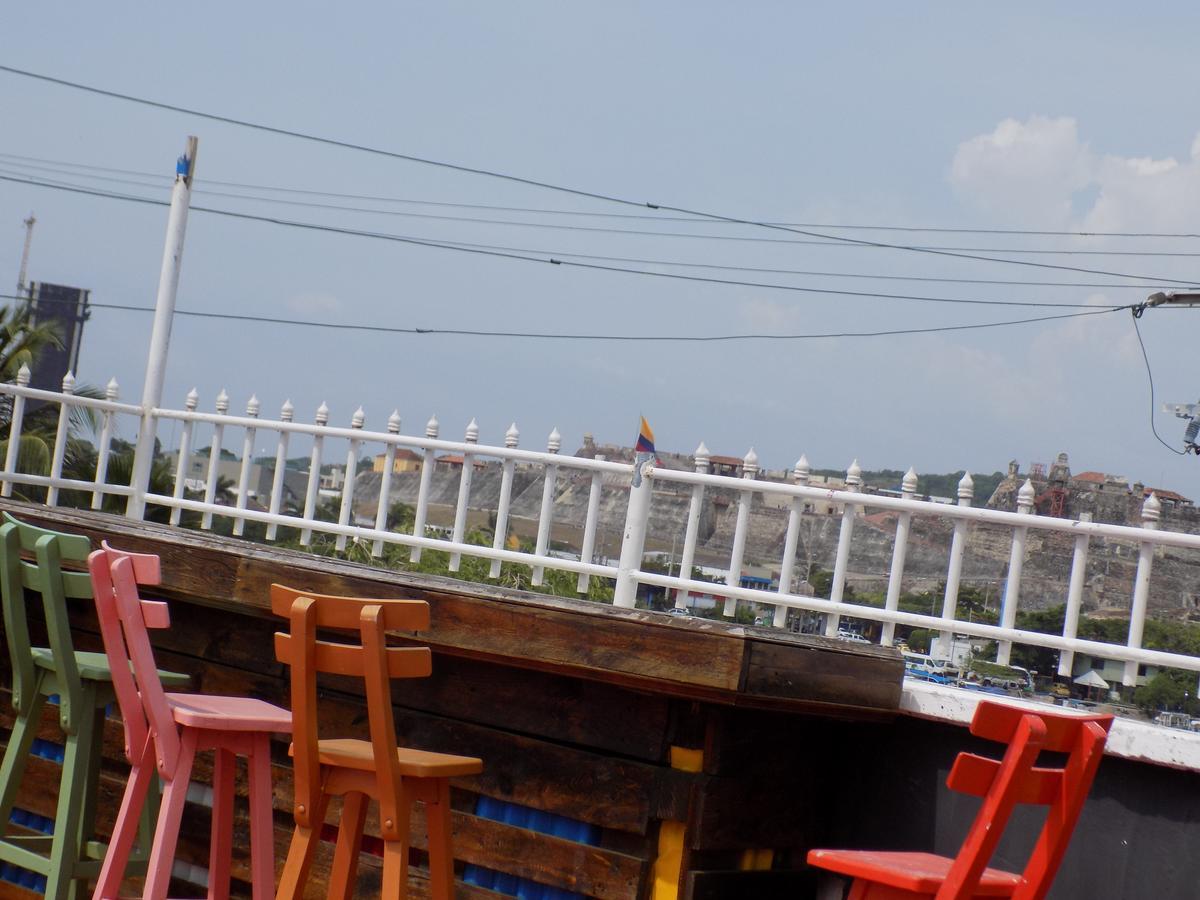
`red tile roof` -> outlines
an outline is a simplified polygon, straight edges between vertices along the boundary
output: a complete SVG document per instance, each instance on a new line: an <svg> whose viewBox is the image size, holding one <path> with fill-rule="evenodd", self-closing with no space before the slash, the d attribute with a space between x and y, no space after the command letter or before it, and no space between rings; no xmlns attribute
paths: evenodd
<svg viewBox="0 0 1200 900"><path fill-rule="evenodd" d="M1103 484L1108 480L1108 476L1101 472L1091 471L1087 471L1072 476L1072 480L1079 481L1097 483Z"/></svg>
<svg viewBox="0 0 1200 900"><path fill-rule="evenodd" d="M1191 503L1191 500L1175 492L1166 489L1146 487L1143 492L1144 496L1148 496L1152 492L1161 500L1169 500L1178 503Z"/></svg>

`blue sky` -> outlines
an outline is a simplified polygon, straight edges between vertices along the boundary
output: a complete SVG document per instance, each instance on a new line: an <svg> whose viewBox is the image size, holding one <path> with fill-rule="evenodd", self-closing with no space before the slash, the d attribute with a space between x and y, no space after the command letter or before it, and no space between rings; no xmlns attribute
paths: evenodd
<svg viewBox="0 0 1200 900"><path fill-rule="evenodd" d="M626 3L372 4L332 12L326 4L212 4L189 8L11 5L0 14L0 63L220 114L616 195L741 216L813 223L1195 232L1200 201L1200 64L1190 44L1200 17L1190 4L1162 4L1152 16L1125 6L982 5ZM993 470L1069 452L1075 470L1100 469L1197 495L1195 460L1172 456L1150 433L1146 374L1127 313L974 332L801 342L627 345L376 334L177 319L165 395L175 405L195 385L207 410L223 386L237 409L255 392L267 414L290 397L304 419L324 400L342 425L360 403L375 428L397 407L410 434L435 412L452 438L475 416L487 443L516 419L524 446L541 446L554 425L572 450L588 430L604 441L633 442L639 412L652 421L661 447L687 452L703 439L714 452L741 455L753 444L766 466L785 467L805 452L815 466ZM598 333L678 334L919 328L1011 319L1054 312L813 295L565 269L192 214L178 308L384 325ZM629 210L531 188L348 152L130 105L0 73L0 174L23 172L11 155L169 175L188 133L200 136L195 203L332 225L536 250L856 274L1111 282L1116 279L878 249L660 237L476 224L267 204L198 193L218 181L432 201L621 213ZM96 302L153 304L167 211L0 182L0 284L15 283L26 215L37 213L30 277L91 288ZM1139 301L1149 290L928 283L758 274L746 278L807 286L976 299L1111 304ZM86 330L80 380L101 385L115 374L126 398L140 396L149 315L98 309ZM1159 311L1141 319L1161 401L1200 397L1191 351L1200 311ZM1200 252L1200 240L868 232L870 239L965 247ZM1025 256L1017 258L1179 279L1200 279L1200 259L1138 256ZM493 213L488 217L763 238L792 236L756 229ZM168 189L93 182L78 174L49 177L166 198ZM324 198L321 202L443 214L447 210ZM1177 443L1184 423L1155 413L1162 436Z"/></svg>

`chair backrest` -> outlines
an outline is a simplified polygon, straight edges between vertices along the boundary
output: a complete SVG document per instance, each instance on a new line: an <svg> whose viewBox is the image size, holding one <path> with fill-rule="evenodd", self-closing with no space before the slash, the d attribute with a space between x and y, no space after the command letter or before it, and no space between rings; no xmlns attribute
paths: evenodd
<svg viewBox="0 0 1200 900"><path fill-rule="evenodd" d="M149 731L146 717L131 668L131 657L126 644L114 590L111 567L118 558L130 558L138 584L159 584L159 557L147 554L134 554L114 549L105 541L88 559L88 565L100 629L110 667L114 689L121 710L125 737L125 754L131 765L137 763ZM166 627L169 623L165 604L142 600L143 617L151 627Z"/></svg>
<svg viewBox="0 0 1200 900"><path fill-rule="evenodd" d="M165 779L172 778L176 769L180 747L179 732L159 678L148 629L170 627L168 606L160 601L142 600L138 588L140 574L143 583L152 584L158 582L158 563L155 557L116 550L105 544L89 557L89 571L94 582L97 610L115 689L125 725L127 758L134 762L149 733L155 741L157 768Z"/></svg>
<svg viewBox="0 0 1200 900"><path fill-rule="evenodd" d="M273 613L289 620L290 633L275 634L276 658L290 666L294 746L295 812L298 825L312 827L311 812L317 808L320 789L316 676L318 672L364 678L373 756L380 789L381 819L385 839L398 838L400 823L408 820L395 808L399 773L390 686L391 678L424 677L431 673L431 655L428 647L388 647L386 631L416 631L429 627L429 605L422 600L368 599L313 594L276 584L270 587ZM357 633L357 642L351 634L344 644L318 638L318 629Z"/></svg>
<svg viewBox="0 0 1200 900"><path fill-rule="evenodd" d="M972 734L1009 745L1001 761L968 753L960 753L946 781L949 788L980 797L984 799L937 900L965 900L971 896L1001 837L1011 813L1018 803L1050 806L1043 828L1022 873L1023 883L1012 896L1020 900L1044 897L1053 881L1095 775L1113 719L1111 715L1082 716L1015 707L982 700L971 723ZM1036 766L1042 751L1066 755L1061 766Z"/></svg>
<svg viewBox="0 0 1200 900"><path fill-rule="evenodd" d="M63 561L84 562L91 548L87 536L56 532L23 523L5 512L0 530L0 596L2 600L4 624L13 675L13 704L18 713L28 710L35 685L35 674L25 601L25 590L36 591L41 597L51 652L54 656L60 691L60 723L65 732L75 733L79 715L90 715L92 711L81 709L82 693L71 634L66 598L91 598L91 583L86 573L63 571Z"/></svg>

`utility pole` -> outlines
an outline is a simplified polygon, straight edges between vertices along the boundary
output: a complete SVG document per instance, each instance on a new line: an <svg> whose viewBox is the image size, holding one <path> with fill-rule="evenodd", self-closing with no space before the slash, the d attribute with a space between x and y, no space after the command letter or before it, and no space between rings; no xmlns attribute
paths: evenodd
<svg viewBox="0 0 1200 900"><path fill-rule="evenodd" d="M26 233L19 271L18 276L17 289L16 293L18 297L23 295L25 288L28 261L31 245L33 229L36 222L35 215L31 212L30 216L23 222L26 229Z"/></svg>
<svg viewBox="0 0 1200 900"><path fill-rule="evenodd" d="M153 412L161 403L169 343L181 266L185 234L198 145L198 138L189 135L184 155L178 159L167 226L167 230L142 397L142 411L131 481L132 491L127 505L126 516L141 520L145 509L149 478L152 466L156 431L156 420Z"/></svg>

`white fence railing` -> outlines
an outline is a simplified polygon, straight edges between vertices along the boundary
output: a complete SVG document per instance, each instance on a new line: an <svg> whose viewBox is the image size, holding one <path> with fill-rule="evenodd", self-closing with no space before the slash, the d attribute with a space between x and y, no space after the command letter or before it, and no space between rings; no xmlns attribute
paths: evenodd
<svg viewBox="0 0 1200 900"><path fill-rule="evenodd" d="M824 634L836 637L843 617L880 623L882 644L893 644L896 625L933 629L944 639L960 634L998 642L997 662L1007 663L1014 643L1059 650L1058 675L1070 676L1076 652L1124 662L1123 684L1136 685L1139 665L1200 669L1200 658L1142 647L1154 559L1168 547L1200 551L1200 535L1159 531L1160 503L1152 494L1142 506L1142 528L1032 515L1033 488L1028 482L1019 494L1017 513L970 506L974 488L969 474L959 484L957 506L916 500L917 475L909 470L898 497L863 493L857 464L849 468L844 491L810 484L808 465L802 456L789 482L758 480L758 461L752 450L743 461L741 477L709 474L709 453L702 443L695 455L695 472L654 466L652 459L627 463L560 455L561 437L553 430L544 451L520 450L517 426L509 427L502 445L482 445L473 420L461 441L443 440L435 417L426 424L423 435L402 435L399 415L393 412L384 431L370 431L360 408L346 428L329 424L329 411L322 403L311 424L296 421L293 405L285 402L277 419L261 418L258 399L250 400L243 415L231 415L225 391L216 398L216 412L201 412L195 391L188 394L183 409L154 408L148 417L160 439L168 432L179 453L170 492L151 485L108 483L113 442L123 421L135 432L143 418L143 408L118 401L118 384L110 382L102 399L76 395L73 377L65 378L62 393L32 389L29 370L23 368L15 383L0 385L0 409L8 410L8 443L0 479L0 496L9 497L17 485L46 488L45 503L57 506L63 491L90 492L92 508L101 508L107 496L126 498L126 513L164 506L176 525L185 510L200 514L200 528L211 528L216 517L232 519L234 534L242 535L248 522L264 523L266 540L277 540L280 527L298 528L300 544L309 545L315 532L332 535L339 550L353 540L378 558L387 544L407 547L413 562L432 549L449 552L449 571L458 572L464 555L491 560L490 577L497 578L505 561L532 567L531 585L541 585L546 568L578 574L577 591L587 593L592 576L612 580L616 605L634 607L639 584L675 590L675 607L685 609L692 595L722 596L727 616L743 601L774 608L773 625L785 626L789 608L822 615ZM1127 642L1121 645L1077 638L1089 552L1093 540L1131 542L1138 550ZM1073 543L1063 634L1046 634L1015 629L1029 534L1071 534ZM979 526L1011 531L1011 546L998 625L959 619L956 608L969 532ZM913 517L951 522L941 610L924 614L899 609ZM855 526L866 508L897 514L884 606L878 608L845 600ZM830 504L842 510L829 599L802 595L792 589L806 504ZM754 493L771 498L788 510L777 589L741 587ZM735 494L738 502L725 585L692 578L706 490ZM647 568L645 548L656 488L689 498L677 575ZM558 480L565 476L588 488L576 560L550 551ZM543 480L534 551L514 550L509 544L517 470ZM440 538L427 528L437 454L461 456L457 495L449 534ZM411 532L386 528L397 454L407 449L421 465ZM488 513L495 528L490 547L466 541L476 465L499 465L500 485ZM605 476L621 488L624 523L618 563L595 561ZM64 476L73 411L86 410L95 421L95 468ZM345 442L345 478L335 522L318 518L321 472L335 442ZM368 450L383 458L373 523L355 523L354 490L360 460ZM256 455L274 460L268 504L252 509L249 486ZM290 509L284 502L286 465L298 450L309 457L302 496ZM47 472L19 472L20 444L38 439L51 447ZM232 502L218 503L225 444L239 448ZM204 434L209 433L207 466L188 492L189 466ZM52 437L44 410L37 429L27 421L29 401L58 407ZM131 471L152 471L134 462Z"/></svg>

